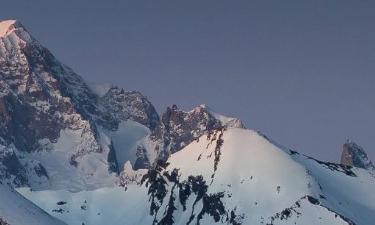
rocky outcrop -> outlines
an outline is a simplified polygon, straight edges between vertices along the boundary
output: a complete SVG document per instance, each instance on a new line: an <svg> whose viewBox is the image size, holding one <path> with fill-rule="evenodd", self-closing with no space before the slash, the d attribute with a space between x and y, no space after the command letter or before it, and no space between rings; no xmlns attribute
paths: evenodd
<svg viewBox="0 0 375 225"><path fill-rule="evenodd" d="M12 148L8 148L0 144L0 181L5 181L5 182L14 184L16 186L21 186L27 184L27 175L25 167L22 165Z"/></svg>
<svg viewBox="0 0 375 225"><path fill-rule="evenodd" d="M372 163L369 159L366 153L362 147L358 145L354 142L353 141L347 140L345 144L343 145L343 149L341 157L341 164L349 166L352 166L365 169L375 169L374 165Z"/></svg>
<svg viewBox="0 0 375 225"><path fill-rule="evenodd" d="M165 141L167 147L171 153L177 152L200 136L207 132L215 129L232 127L237 128L244 128L243 123L239 119L226 117L215 113L210 110L204 105L199 106L188 112L183 111L179 109L176 105L171 106L173 107L168 107L166 111L162 116L162 121L166 130L167 135Z"/></svg>
<svg viewBox="0 0 375 225"><path fill-rule="evenodd" d="M109 129L117 129L116 125L121 121L132 120L141 124L147 127L151 130L155 130L159 123L159 116L154 107L148 99L143 95L139 92L135 91L125 91L124 89L113 86L108 91L105 95L100 98L100 107L102 107L102 111L107 112L111 118L113 122L114 127L109 127ZM104 126L108 126L108 124L101 124Z"/></svg>
<svg viewBox="0 0 375 225"><path fill-rule="evenodd" d="M11 225L5 221L5 220L0 217L0 225Z"/></svg>

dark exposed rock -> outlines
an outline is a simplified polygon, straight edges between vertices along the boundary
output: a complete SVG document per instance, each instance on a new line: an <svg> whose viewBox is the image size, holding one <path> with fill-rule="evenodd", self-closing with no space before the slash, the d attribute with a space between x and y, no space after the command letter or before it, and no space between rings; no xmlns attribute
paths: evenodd
<svg viewBox="0 0 375 225"><path fill-rule="evenodd" d="M213 218L215 222L219 222L222 216L227 214L226 213L225 206L221 200L224 196L224 193L220 192L218 193L206 195L203 198L203 206L201 212L198 214L197 219L197 223L200 224L199 222L203 217L204 214L208 214L213 217Z"/></svg>
<svg viewBox="0 0 375 225"><path fill-rule="evenodd" d="M160 122L159 116L154 107L146 97L139 92L133 91L126 91L123 89L112 86L104 96L100 98L100 102L103 108L105 108L110 115L113 122L114 127L110 127L109 129L116 129L120 121L132 120L137 122L149 128L153 131L156 129ZM103 126L108 127L107 120L105 120Z"/></svg>
<svg viewBox="0 0 375 225"><path fill-rule="evenodd" d="M211 216L216 222L225 221L229 224L236 225L240 225L244 215L240 216L236 215L235 209L229 210L225 208L222 198L225 196L223 192L213 193L208 193L208 185L202 176L189 176L187 180L180 181L178 174L178 169L173 169L170 173L165 169L169 166L160 161L154 169L150 169L148 173L142 178L142 182L148 189L148 193L150 197L150 215L154 216L153 224L162 225L172 225L174 221L173 218L173 214L177 209L179 204L181 204L184 212L186 209L186 201L194 192L195 198L190 217L187 224L191 224L195 220L198 225L205 214ZM169 202L161 215L163 215L159 221L158 218L159 212L162 208L163 202ZM195 212L195 207L199 202L201 202L203 206L199 213ZM177 195L180 201L176 201Z"/></svg>
<svg viewBox="0 0 375 225"><path fill-rule="evenodd" d="M270 223L266 223L269 225L273 225L276 220L287 220L294 216L298 218L302 213L299 209L303 203L304 202L301 202L306 200L311 204L324 208L335 215L335 217L339 217L349 225L355 225L355 223L349 219L326 207L320 204L319 200L309 195L306 195L300 199L293 205L291 207L287 208L276 214L270 217Z"/></svg>
<svg viewBox="0 0 375 225"><path fill-rule="evenodd" d="M5 179L12 182L15 186L22 186L26 184L27 184L27 176L25 167L21 164L18 158L12 149L0 145L0 180Z"/></svg>
<svg viewBox="0 0 375 225"><path fill-rule="evenodd" d="M137 160L135 161L134 168L136 170L145 168L149 168L150 164L149 160L147 156L146 150L145 148L141 146L137 146L137 154L136 152Z"/></svg>
<svg viewBox="0 0 375 225"><path fill-rule="evenodd" d="M175 206L175 200L176 200L175 196L174 191L176 187L177 183L176 182L172 188L171 193L169 199L168 205L164 216L157 224L160 225L173 225L174 223L173 216L173 212L177 209Z"/></svg>
<svg viewBox="0 0 375 225"><path fill-rule="evenodd" d="M118 174L120 173L120 169L117 161L116 152L113 146L113 145L112 141L109 146L110 150L107 157L107 161L109 164L109 171L112 172L116 172L114 173Z"/></svg>
<svg viewBox="0 0 375 225"><path fill-rule="evenodd" d="M309 202L315 205L319 205L320 204L319 200L313 197L308 195L307 198Z"/></svg>
<svg viewBox="0 0 375 225"><path fill-rule="evenodd" d="M0 44L1 50L0 63L0 137L3 141L3 145L8 146L14 145L17 151L24 153L32 153L36 151L49 151L39 142L46 139L50 143L56 143L60 135L60 131L67 128L71 130L82 130L82 143L70 157L72 165L77 166L79 158L90 152L101 152L101 148L97 140L96 127L91 117L96 114L96 98L81 77L76 74L69 68L58 62L52 54L32 37L21 24L17 22L11 37L7 36L0 38ZM14 176L24 184L25 178L20 174L25 174L23 167L27 164L33 165L27 159L23 159L24 166L18 161L16 155L12 155L2 162ZM39 177L43 176L48 178L48 173L41 163L31 166L26 174L35 174Z"/></svg>
<svg viewBox="0 0 375 225"><path fill-rule="evenodd" d="M148 193L150 196L151 205L150 206L150 215L154 215L156 220L157 211L158 212L160 208L160 207L164 200L167 194L167 188L166 186L167 182L165 178L160 174L159 173L162 168L162 166L161 165L157 165L156 169L150 169L146 175L142 178L142 184L145 182L146 187L148 187Z"/></svg>
<svg viewBox="0 0 375 225"><path fill-rule="evenodd" d="M42 164L38 163L34 168L35 173L36 173L39 177L44 176L47 178L49 178L48 174L46 170L43 166Z"/></svg>
<svg viewBox="0 0 375 225"><path fill-rule="evenodd" d="M93 105L92 101L87 100L92 98L87 87L80 77L58 62L50 52L32 39L27 42L20 50L8 52L7 58L0 62L0 80L4 81L2 88L7 88L11 91L2 97L3 107L2 114L8 114L6 117L8 122L1 133L5 135L7 141L14 143L19 150L30 152L38 148L38 140L48 138L51 142L55 142L59 136L60 130L67 127L77 127L77 119L66 119L75 114L79 114L83 117L88 117L87 105ZM75 86L72 88L73 82ZM65 113L66 117L62 117Z"/></svg>
<svg viewBox="0 0 375 225"><path fill-rule="evenodd" d="M167 135L165 139L165 142L170 152L173 153L178 151L195 140L206 132L224 127L244 127L241 121L237 119L233 119L226 123L224 123L215 117L213 113L208 110L206 106L199 106L188 112L183 111L179 109L176 105L171 106L173 107L168 107L166 111L162 116L162 121L166 130Z"/></svg>
<svg viewBox="0 0 375 225"><path fill-rule="evenodd" d="M52 212L56 213L60 213L61 214L65 212L66 211L60 208L58 209L53 209Z"/></svg>
<svg viewBox="0 0 375 225"><path fill-rule="evenodd" d="M62 201L60 201L55 204L59 205L64 205L68 202Z"/></svg>
<svg viewBox="0 0 375 225"><path fill-rule="evenodd" d="M341 164L349 166L352 166L365 169L375 169L374 165L372 163L369 159L366 153L362 147L358 145L354 142L347 140L347 142L343 145L343 149L341 157Z"/></svg>
<svg viewBox="0 0 375 225"><path fill-rule="evenodd" d="M0 217L0 225L11 225L4 220L4 219Z"/></svg>
<svg viewBox="0 0 375 225"><path fill-rule="evenodd" d="M217 128L222 127L219 121L205 111L203 108L199 107L189 112L185 112L178 109L176 105L175 105L170 108L167 108L167 111L163 114L162 119L163 123L168 134L166 142L170 149L170 152L173 153L179 150L191 142L196 138L202 135L206 131Z"/></svg>
<svg viewBox="0 0 375 225"><path fill-rule="evenodd" d="M219 161L220 161L221 152L221 148L223 144L223 142L224 142L222 138L223 136L223 130L222 128L219 132L219 134L217 138L216 143L214 154L215 154L214 163L214 171L216 171L218 166Z"/></svg>

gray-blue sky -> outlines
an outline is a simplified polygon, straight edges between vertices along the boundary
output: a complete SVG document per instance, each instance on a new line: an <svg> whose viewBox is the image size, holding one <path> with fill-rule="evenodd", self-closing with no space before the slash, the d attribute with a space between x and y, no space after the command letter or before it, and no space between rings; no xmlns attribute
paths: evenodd
<svg viewBox="0 0 375 225"><path fill-rule="evenodd" d="M217 111L243 119L248 127L262 131L280 143L321 159L338 161L342 143L349 137L367 149L371 158L375 159L375 100L375 1L324 0L304 1L234 1L208 0L170 1L78 0L53 1L49 0L14 0L0 2L0 19L14 18L20 20L38 40L46 46L61 60L89 81L113 83L131 90L138 90L147 95L160 112L167 106L175 103L185 110L204 102Z"/></svg>

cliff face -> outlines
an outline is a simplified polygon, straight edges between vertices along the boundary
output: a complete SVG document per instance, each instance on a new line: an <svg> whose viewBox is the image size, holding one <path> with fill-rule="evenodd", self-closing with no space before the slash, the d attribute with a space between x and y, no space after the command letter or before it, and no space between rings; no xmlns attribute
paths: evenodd
<svg viewBox="0 0 375 225"><path fill-rule="evenodd" d="M67 161L70 166L85 168L84 163L79 165L79 161L86 161L85 156L90 153L100 153L104 151L97 140L96 126L90 119L90 115L95 113L95 100L94 96L82 79L69 68L59 62L49 51L36 41L18 21L5 21L0 24L2 32L0 39L0 121L0 144L3 151L4 159L11 157L12 161L17 163L8 163L9 159L0 162L9 171L4 175L11 181L23 181L19 184L43 183L48 177L48 172L54 172L46 169L42 159L38 155L48 152L61 143L61 132L75 133L79 139L67 150L64 159L48 159L48 161ZM19 175L24 174L25 178ZM21 173L16 171L26 171Z"/></svg>

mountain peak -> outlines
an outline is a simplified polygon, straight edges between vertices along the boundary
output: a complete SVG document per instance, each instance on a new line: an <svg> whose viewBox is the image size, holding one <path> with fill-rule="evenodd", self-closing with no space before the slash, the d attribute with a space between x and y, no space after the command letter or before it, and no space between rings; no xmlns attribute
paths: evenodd
<svg viewBox="0 0 375 225"><path fill-rule="evenodd" d="M6 49L0 49L0 52L5 52L3 51L8 50L11 48L23 46L23 44L30 43L32 43L37 44L38 42L31 36L27 30L19 21L15 20L2 20L4 21L0 21L0 42L4 42L8 44L4 44Z"/></svg>
<svg viewBox="0 0 375 225"><path fill-rule="evenodd" d="M16 20L2 20L4 21L0 21L0 36L2 37L7 35L16 29L18 28L16 27L22 27L22 25Z"/></svg>

